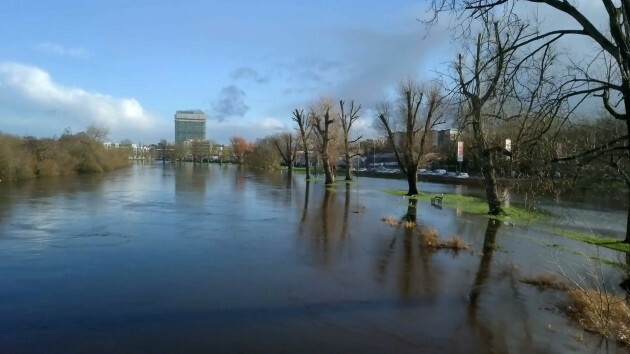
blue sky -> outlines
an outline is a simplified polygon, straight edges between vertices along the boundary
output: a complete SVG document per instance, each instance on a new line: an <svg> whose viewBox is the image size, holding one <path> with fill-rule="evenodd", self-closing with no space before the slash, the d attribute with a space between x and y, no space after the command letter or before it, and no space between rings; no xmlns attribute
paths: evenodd
<svg viewBox="0 0 630 354"><path fill-rule="evenodd" d="M365 136L373 135L371 108L400 82L409 77L426 80L436 77L434 70L443 70L445 61L453 59L456 51L445 25L434 28L429 34L418 20L426 15L426 2L422 0L361 1L328 0L313 2L278 0L263 1L243 0L222 1L100 0L90 1L4 0L0 31L0 131L18 135L52 136L61 134L66 127L78 132L93 122L110 127L112 142L128 138L136 142L153 143L163 138L173 141L173 113L180 109L202 109L208 113L208 138L225 143L234 135L241 135L250 140L293 127L290 117L293 109L306 107L321 97L359 101L364 108L359 130Z"/></svg>
<svg viewBox="0 0 630 354"><path fill-rule="evenodd" d="M356 100L369 109L386 92L408 76L433 77L431 71L444 61L448 46L448 33L438 31L423 39L425 31L417 19L425 16L424 1L320 1L316 2L235 0L231 1L52 1L4 0L0 32L0 131L18 135L57 136L67 127L78 132L94 121L109 126L113 142L127 137L135 141L155 142L161 138L173 139L173 113L179 109L202 109L209 114L208 137L219 142L227 142L230 136L240 134L251 140L292 126L290 116L293 108L305 108L321 96ZM363 133L369 135L373 118L366 108L361 126Z"/></svg>

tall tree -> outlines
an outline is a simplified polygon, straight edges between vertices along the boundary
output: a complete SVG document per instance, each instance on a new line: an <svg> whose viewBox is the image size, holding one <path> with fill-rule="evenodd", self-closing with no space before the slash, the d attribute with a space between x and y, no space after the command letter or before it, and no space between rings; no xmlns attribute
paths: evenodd
<svg viewBox="0 0 630 354"><path fill-rule="evenodd" d="M554 161L566 161L585 158L600 159L605 156L610 157L611 167L616 169L630 190L630 175L627 167L630 156L630 0L601 0L601 8L593 7L587 11L574 2L565 0L432 0L431 7L434 15L429 23L435 23L442 12L454 13L462 20L470 24L492 12L507 13L519 17L519 21L526 23L528 19L521 8L516 13L515 8L516 3L531 4L532 8L549 10L553 15L548 18L558 18L563 14L574 21L570 24L564 25L560 24L561 28L538 32L534 35L523 39L519 44L537 48L557 41L583 38L590 41L593 54L586 61L575 60L575 53L569 51L567 61L571 63L570 76L562 85L573 90L566 97L575 97L573 109L585 101L587 97L599 97L603 108L613 117L625 124L625 135L611 137L606 143L570 156L559 157ZM625 242L630 244L630 209L628 211ZM617 156L621 156L625 163L619 164Z"/></svg>
<svg viewBox="0 0 630 354"><path fill-rule="evenodd" d="M421 85L410 79L400 85L398 92L398 107L393 111L388 102L384 102L378 109L378 118L377 123L393 149L399 168L406 177L408 184L408 195L418 195L417 178L417 173L420 164L434 157L433 154L428 153L427 145L432 129L445 122L443 106L444 97L437 85Z"/></svg>
<svg viewBox="0 0 630 354"><path fill-rule="evenodd" d="M301 146L303 150L305 164L306 180L310 179L310 172L309 149L309 145L312 128L311 116L309 114L305 114L303 110L294 109L292 120L296 122L298 126L297 130L298 130L301 142Z"/></svg>
<svg viewBox="0 0 630 354"><path fill-rule="evenodd" d="M335 166L337 153L335 137L336 133L334 125L335 121L332 117L332 104L326 100L321 100L319 104L311 109L310 113L319 153L323 164L325 176L325 184L334 184L335 180L334 168Z"/></svg>
<svg viewBox="0 0 630 354"><path fill-rule="evenodd" d="M346 167L345 170L345 180L349 181L352 180L350 171L351 169L351 158L356 155L351 155L350 146L360 140L363 137L359 135L356 139L350 140L350 131L353 125L359 118L359 112L361 108L361 105L355 106L354 100L351 100L349 110L345 111L345 102L342 100L339 101L340 109L339 117L342 129L343 137L344 158Z"/></svg>

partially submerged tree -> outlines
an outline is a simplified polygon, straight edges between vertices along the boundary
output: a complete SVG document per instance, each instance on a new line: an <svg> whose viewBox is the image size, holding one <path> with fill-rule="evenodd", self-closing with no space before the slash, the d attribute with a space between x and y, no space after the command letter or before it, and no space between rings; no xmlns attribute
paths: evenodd
<svg viewBox="0 0 630 354"><path fill-rule="evenodd" d="M292 170L296 160L298 148L298 142L296 137L292 134L288 132L281 133L277 133L270 139L272 143L276 148L280 156L290 172Z"/></svg>
<svg viewBox="0 0 630 354"><path fill-rule="evenodd" d="M454 69L453 79L457 96L461 98L460 104L463 110L459 121L461 129L470 129L473 137L473 147L478 155L486 189L486 197L490 214L497 215L503 212L502 200L499 196L497 185L497 159L503 155L513 163L518 152L524 155L537 151L534 147L542 141L543 137L558 125L558 118L565 119L560 113L563 106L562 90L555 82L556 77L552 76L551 69L555 58L549 43L530 51L523 43L535 34L528 25L509 15L500 19L484 14L481 19L482 29L468 47L466 54L459 54L453 65ZM500 137L495 133L500 127L510 127L506 131L511 135Z"/></svg>
<svg viewBox="0 0 630 354"><path fill-rule="evenodd" d="M576 97L572 109L584 102L587 97L600 97L603 108L613 117L625 124L625 133L620 136L613 136L606 142L596 147L571 156L562 156L554 161L567 161L571 159L580 159L589 155L598 159L606 155L613 161L630 160L630 3L626 0L601 0L601 7L592 7L587 11L574 2L561 0L432 0L431 9L434 15L428 23L436 23L439 13L446 12L454 14L460 19L459 23L474 23L485 16L494 12L501 12L516 16L515 5L530 3L535 10L544 9L551 11L550 19L565 15L572 19L573 23L554 28L547 31L539 31L519 43L538 48L564 39L571 40L582 38L590 41L592 50L590 57L583 54L576 56L588 59L581 62L577 60L574 52L569 52L566 61L571 63L570 76L562 83L564 87L573 90L564 97ZM630 180L627 168L623 167L618 170L628 189L630 189ZM630 211L628 215L625 242L630 244ZM528 21L521 6L518 20L524 23Z"/></svg>
<svg viewBox="0 0 630 354"><path fill-rule="evenodd" d="M310 171L309 150L310 140L312 129L312 123L310 114L305 114L303 110L294 109L292 120L296 122L298 126L297 130L298 130L300 138L300 144L302 148L304 156L305 164L306 180L310 179Z"/></svg>
<svg viewBox="0 0 630 354"><path fill-rule="evenodd" d="M361 104L355 107L354 99L350 101L350 106L347 112L345 109L345 102L342 100L339 101L340 109L339 115L343 136L344 159L346 168L345 169L345 180L352 180L350 171L351 169L351 158L357 155L351 154L351 144L354 144L362 138L360 135L354 139L350 141L350 133L352 126L359 118L359 112L361 108Z"/></svg>
<svg viewBox="0 0 630 354"><path fill-rule="evenodd" d="M323 164L325 177L325 184L334 184L335 180L335 172L334 172L336 160L338 154L337 145L338 140L336 136L335 120L333 119L332 104L326 100L321 100L319 104L312 108L309 113L313 123L313 131L314 131L319 154Z"/></svg>
<svg viewBox="0 0 630 354"><path fill-rule="evenodd" d="M437 85L421 85L411 79L400 85L398 93L398 106L393 110L390 103L384 102L378 109L378 116L377 123L393 149L399 168L406 177L408 184L408 195L418 194L417 181L417 173L420 164L432 159L436 156L428 152L427 145L430 139L431 130L445 121L443 106L444 98Z"/></svg>

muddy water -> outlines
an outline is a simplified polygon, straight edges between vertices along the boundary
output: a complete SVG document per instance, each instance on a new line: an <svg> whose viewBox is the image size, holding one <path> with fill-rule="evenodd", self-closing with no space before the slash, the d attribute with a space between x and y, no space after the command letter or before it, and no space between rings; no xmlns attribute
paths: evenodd
<svg viewBox="0 0 630 354"><path fill-rule="evenodd" d="M535 241L543 239L573 250L583 250L588 246L538 233L532 229L502 225L452 209L439 209L422 202L410 205L406 200L383 193L382 189L404 188L404 181L369 179L327 190L321 183L304 183L302 175L289 176L285 173L257 173L230 166L142 165L105 175L0 185L0 352L22 353L115 352L287 352L390 352L533 353L584 352L616 352L616 344L585 333L572 325L557 309L564 295L553 292L542 292L521 283L519 277L581 261L581 257ZM387 215L416 220L419 224L437 229L443 237L458 234L473 246L474 252L433 251L422 246L415 230L387 226L378 219ZM422 183L422 189L437 193L454 191L475 193L455 186ZM602 267L613 284L622 276L613 267ZM619 255L604 251L610 259Z"/></svg>

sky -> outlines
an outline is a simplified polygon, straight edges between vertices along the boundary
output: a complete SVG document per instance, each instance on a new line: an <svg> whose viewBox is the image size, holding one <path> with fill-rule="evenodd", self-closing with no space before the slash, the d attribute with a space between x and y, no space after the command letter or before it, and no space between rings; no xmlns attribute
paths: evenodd
<svg viewBox="0 0 630 354"><path fill-rule="evenodd" d="M294 128L290 113L295 109L305 109L321 97L356 101L363 106L356 133L368 137L374 136L372 107L402 81L410 77L422 80L431 80L457 52L446 24L440 24L428 32L419 20L426 16L426 2L422 0L361 1L327 0L312 2L281 0L180 1L114 0L4 0L0 30L0 131L21 136L54 137L68 128L77 133L93 123L109 127L111 142L127 139L140 143L156 143L161 139L174 140L173 116L176 110L203 109L208 115L207 138L225 144L232 136L239 135L251 140Z"/></svg>

